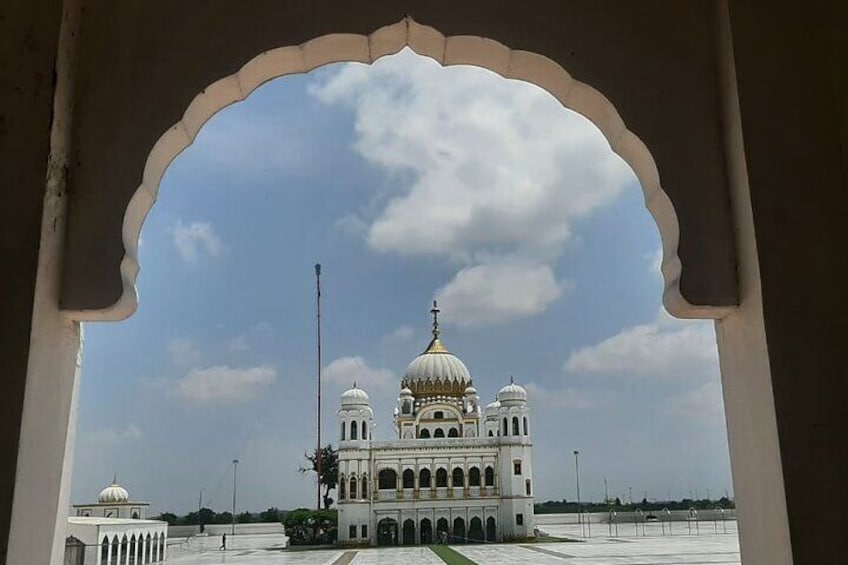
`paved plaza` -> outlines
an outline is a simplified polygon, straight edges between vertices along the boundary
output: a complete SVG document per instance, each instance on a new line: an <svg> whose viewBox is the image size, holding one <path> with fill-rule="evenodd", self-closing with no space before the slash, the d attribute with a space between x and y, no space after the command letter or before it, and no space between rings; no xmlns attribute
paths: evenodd
<svg viewBox="0 0 848 565"><path fill-rule="evenodd" d="M481 564L592 565L741 565L735 522L715 525L711 522L703 522L698 527L699 533L690 535L687 523L675 523L671 532L666 529L664 536L659 524L650 524L646 530L639 529L636 536L634 524L620 524L618 537L610 537L607 524L592 524L591 537L582 537L580 526L558 525L545 526L545 530L552 536L566 536L583 540L578 542L543 542L520 544L453 545L453 549L474 562ZM223 552L212 550L195 551L174 547L168 559L170 565L207 565L220 563L254 565L355 565L392 564L413 565L417 564L436 565L444 562L426 546L356 549L332 549L308 551L296 551L273 549L248 549Z"/></svg>

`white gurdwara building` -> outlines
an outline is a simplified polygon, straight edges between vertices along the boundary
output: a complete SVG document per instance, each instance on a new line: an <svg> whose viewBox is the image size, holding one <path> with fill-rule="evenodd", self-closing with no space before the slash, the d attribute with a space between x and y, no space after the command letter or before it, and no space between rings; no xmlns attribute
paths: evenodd
<svg viewBox="0 0 848 565"><path fill-rule="evenodd" d="M410 363L403 379L394 418L397 439L390 441L372 441L373 415L367 392L354 386L342 395L338 413L339 437L338 539L340 543L401 544L427 544L448 538L452 543L493 541L534 535L533 518L532 450L526 389L512 382L500 390L496 400L481 410L479 397L465 364L447 350L439 339L438 310L434 302L433 338L424 352Z"/></svg>

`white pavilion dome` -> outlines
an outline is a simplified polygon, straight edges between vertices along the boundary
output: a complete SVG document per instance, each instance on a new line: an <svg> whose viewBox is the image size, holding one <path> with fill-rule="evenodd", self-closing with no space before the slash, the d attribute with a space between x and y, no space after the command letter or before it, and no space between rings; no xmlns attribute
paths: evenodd
<svg viewBox="0 0 848 565"><path fill-rule="evenodd" d="M433 338L424 352L414 359L408 366L401 382L401 386L410 390L417 397L429 397L438 396L461 397L465 394L466 389L472 385L470 372L462 361L446 349L439 338L438 316L439 310L434 300L432 311L433 317Z"/></svg>
<svg viewBox="0 0 848 565"><path fill-rule="evenodd" d="M119 485L116 480L113 480L112 484L103 489L98 496L98 502L102 504L115 503L126 503L129 499L129 495L127 490Z"/></svg>
<svg viewBox="0 0 848 565"><path fill-rule="evenodd" d="M503 387L498 394L498 399L501 403L508 402L526 402L527 398L527 393L525 389L519 385L515 384L511 379L511 383Z"/></svg>
<svg viewBox="0 0 848 565"><path fill-rule="evenodd" d="M496 400L486 405L485 410L485 415L488 417L496 417L498 414L498 410L500 407L500 401Z"/></svg>
<svg viewBox="0 0 848 565"><path fill-rule="evenodd" d="M459 358L447 351L437 336L433 338L426 350L412 361L407 368L401 385L408 388L416 395L429 394L461 396L471 384L471 374L465 365Z"/></svg>
<svg viewBox="0 0 848 565"><path fill-rule="evenodd" d="M341 404L343 407L364 406L368 406L370 400L368 394L363 390L358 388L354 382L354 386L350 389L344 392L341 397Z"/></svg>

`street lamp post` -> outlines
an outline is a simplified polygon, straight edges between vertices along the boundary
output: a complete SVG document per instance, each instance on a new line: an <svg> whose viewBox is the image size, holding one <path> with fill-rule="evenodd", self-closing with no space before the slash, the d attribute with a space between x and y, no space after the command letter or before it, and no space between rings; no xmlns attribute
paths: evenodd
<svg viewBox="0 0 848 565"><path fill-rule="evenodd" d="M232 515L232 535L235 535L236 513L237 491L237 467L239 462L237 458L232 461L233 465L233 492Z"/></svg>
<svg viewBox="0 0 848 565"><path fill-rule="evenodd" d="M579 451L574 449L573 454L575 459L576 479L577 501L578 522L581 526L581 531L583 530L582 525L583 525L583 521L581 513L580 487L579 478Z"/></svg>

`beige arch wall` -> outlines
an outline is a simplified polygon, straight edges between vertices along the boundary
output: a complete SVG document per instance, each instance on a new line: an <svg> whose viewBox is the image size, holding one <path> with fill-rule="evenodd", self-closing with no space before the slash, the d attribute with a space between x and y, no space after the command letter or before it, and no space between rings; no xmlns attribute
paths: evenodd
<svg viewBox="0 0 848 565"><path fill-rule="evenodd" d="M7 563L47 563L61 539L73 436L75 364L79 343L78 326L59 310L59 296L70 288L62 284L60 268L65 250L101 258L116 274L122 252L119 236L95 238L99 212L119 231L122 220L105 213L103 196L129 200L140 172L118 170L125 158L141 164L159 134L173 124L201 87L234 72L272 36L293 38L270 45L295 44L339 30L363 34L410 14L450 35L465 34L492 37L512 47L553 56L576 76L607 94L627 123L649 146L680 218L684 295L728 278L726 271L689 278L687 234L700 233L699 248L712 266L735 240L739 250L740 307L718 325L736 494L740 498L744 563L786 563L826 563L842 533L837 509L845 503L844 399L848 394L844 372L847 263L842 235L848 207L848 102L848 41L838 23L846 18L834 1L786 10L777 2L765 8L731 0L728 16L721 1L679 2L656 0L635 5L590 1L524 3L520 12L510 3L325 2L321 7L257 0L252 15L230 13L232 3L183 2L179 10L163 1L113 3L88 1L84 23L66 23L62 40L58 32L61 16L54 2L34 0L11 5L0 27L1 62L16 82L14 90L0 90L3 129L0 138L0 232L3 244L3 295L6 300L0 333L5 382L0 439L5 452L19 455L0 464L0 559L8 549ZM122 284L118 277L101 285L69 271L63 279L77 287L65 300L67 306L106 304ZM80 65L56 59L57 44L64 57L76 38L81 38ZM125 104L120 111L104 103L110 92ZM75 227L64 243L67 204ZM722 214L720 202L730 203L736 227ZM110 139L97 124L112 123L119 135ZM704 238L704 224L728 238ZM170 82L175 67L183 70L182 81ZM72 14L80 5L72 0L65 5ZM722 192L727 168L730 191ZM15 525L6 545L10 517ZM628 63L649 60L648 67Z"/></svg>

